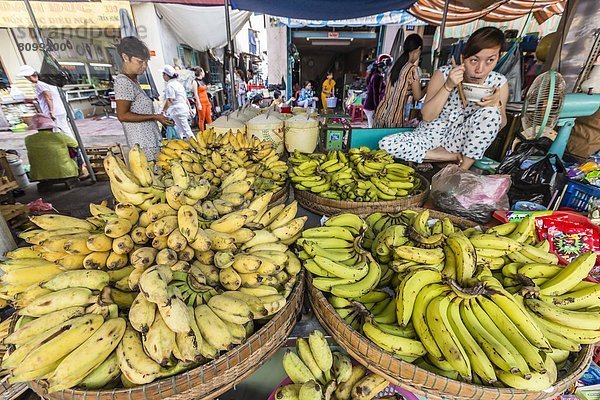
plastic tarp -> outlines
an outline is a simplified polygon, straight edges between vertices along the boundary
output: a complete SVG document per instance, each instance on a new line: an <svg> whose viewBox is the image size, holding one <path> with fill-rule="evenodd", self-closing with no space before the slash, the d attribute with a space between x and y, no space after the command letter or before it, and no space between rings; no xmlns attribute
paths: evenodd
<svg viewBox="0 0 600 400"><path fill-rule="evenodd" d="M426 23L421 21L404 11L389 11L379 14L365 17L339 20L311 20L282 17L275 17L279 22L291 28L302 28L307 27L311 28L328 27L349 27L372 26L399 25L426 25Z"/></svg>
<svg viewBox="0 0 600 400"><path fill-rule="evenodd" d="M329 19L334 20L356 18L379 14L391 10L403 10L409 8L417 0L379 0L375 1L355 0L308 0L292 1L270 0L231 0L231 4L233 8L271 15L291 18L315 20Z"/></svg>
<svg viewBox="0 0 600 400"><path fill-rule="evenodd" d="M224 7L219 6L211 7L200 7L188 5L176 4L155 4L156 9L162 18L179 37L184 42L195 49L201 51L206 51L210 49L224 47L227 43L227 39L225 27L225 12ZM252 12L236 10L230 10L231 32L233 38L250 18Z"/></svg>

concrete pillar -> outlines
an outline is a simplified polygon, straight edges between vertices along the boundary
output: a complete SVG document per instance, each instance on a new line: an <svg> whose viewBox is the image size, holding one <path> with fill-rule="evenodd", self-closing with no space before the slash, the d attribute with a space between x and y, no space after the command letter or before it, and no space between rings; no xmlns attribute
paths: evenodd
<svg viewBox="0 0 600 400"><path fill-rule="evenodd" d="M287 67L288 63L287 44L287 26L272 26L268 23L267 28L267 45L268 67L268 80L270 84L279 84L284 79L287 87L292 84L288 80L288 74Z"/></svg>

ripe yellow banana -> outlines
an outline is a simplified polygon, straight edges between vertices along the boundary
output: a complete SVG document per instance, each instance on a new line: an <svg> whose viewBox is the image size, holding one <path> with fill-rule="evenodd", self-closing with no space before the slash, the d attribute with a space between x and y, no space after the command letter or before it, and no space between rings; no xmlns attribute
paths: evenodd
<svg viewBox="0 0 600 400"><path fill-rule="evenodd" d="M114 318L106 321L85 341L65 358L61 362L56 369L48 379L49 385L48 392L53 392L72 387L76 385L104 361L113 351L117 346L125 332L126 326L126 321L122 318Z"/></svg>

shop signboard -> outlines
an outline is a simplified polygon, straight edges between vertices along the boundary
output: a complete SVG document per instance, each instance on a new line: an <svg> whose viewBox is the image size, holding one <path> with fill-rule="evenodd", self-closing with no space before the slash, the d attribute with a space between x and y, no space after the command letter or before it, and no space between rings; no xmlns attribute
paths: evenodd
<svg viewBox="0 0 600 400"><path fill-rule="evenodd" d="M119 9L127 9L131 16L131 10L129 1L109 0L89 2L32 1L31 5L40 28L44 28L97 29L112 29L120 27ZM31 28L32 24L23 0L0 0L0 28Z"/></svg>

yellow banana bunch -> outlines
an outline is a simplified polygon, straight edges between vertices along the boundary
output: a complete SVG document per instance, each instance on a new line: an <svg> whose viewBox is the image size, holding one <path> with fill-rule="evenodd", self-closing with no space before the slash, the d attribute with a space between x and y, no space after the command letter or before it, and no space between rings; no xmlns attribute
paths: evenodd
<svg viewBox="0 0 600 400"><path fill-rule="evenodd" d="M395 200L409 195L421 186L419 180L414 177L414 169L400 164L395 164L393 158L381 150L372 151L366 148L351 149L347 155L340 151L331 151L326 154L318 154L304 155L296 152L289 159L292 165L290 178L296 189L310 191L322 197L334 199L363 202Z"/></svg>

